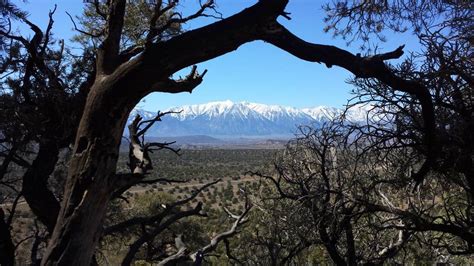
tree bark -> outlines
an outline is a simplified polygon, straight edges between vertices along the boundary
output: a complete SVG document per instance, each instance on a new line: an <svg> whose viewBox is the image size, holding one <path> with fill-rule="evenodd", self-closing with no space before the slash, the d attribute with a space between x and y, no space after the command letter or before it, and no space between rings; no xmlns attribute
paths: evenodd
<svg viewBox="0 0 474 266"><path fill-rule="evenodd" d="M22 194L32 211L43 224L47 227L48 231L52 233L53 231L60 208L60 204L52 192L47 187L49 175L53 172L58 159L59 150L57 144L53 141L45 141L41 143L40 142L38 154L28 169L23 176L22 189Z"/></svg>
<svg viewBox="0 0 474 266"><path fill-rule="evenodd" d="M15 265L14 264L14 246L11 237L9 225L5 222L5 217L4 212L2 208L0 208L0 265L5 266Z"/></svg>
<svg viewBox="0 0 474 266"><path fill-rule="evenodd" d="M115 84L111 85L96 81L89 94L81 121L77 133L76 141L70 163L67 181L60 213L58 217L57 224L42 262L43 265L90 265L97 243L100 237L102 222L112 194L116 188L115 171L123 129L129 113L135 104L133 98L126 98L110 93ZM102 79L99 75L97 79Z"/></svg>

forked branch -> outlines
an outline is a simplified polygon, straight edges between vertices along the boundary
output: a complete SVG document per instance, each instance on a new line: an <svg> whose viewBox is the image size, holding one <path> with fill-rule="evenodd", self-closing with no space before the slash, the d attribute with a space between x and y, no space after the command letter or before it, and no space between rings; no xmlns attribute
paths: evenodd
<svg viewBox="0 0 474 266"><path fill-rule="evenodd" d="M177 252L171 255L158 263L158 265L167 265L171 263L176 263L182 261L192 261L196 265L201 265L203 260L206 255L215 250L221 241L225 241L239 232L238 229L244 224L248 221L247 216L252 207L252 206L246 194L245 204L243 212L239 215L234 214L224 207L225 212L229 215L229 217L235 220L232 225L228 230L217 235L210 240L210 243L194 252L190 253L185 245L182 240L182 234L178 235L176 239L175 238Z"/></svg>
<svg viewBox="0 0 474 266"><path fill-rule="evenodd" d="M128 127L130 136L129 155L129 166L132 173L139 174L146 174L149 170L153 169L149 153L153 152L153 150L157 150L166 149L171 151L178 155L181 149L172 147L175 142L164 142L162 143L158 142L146 143L144 137L145 133L152 127L155 122L160 121L163 116L173 113L180 113L178 112L170 111L162 113L160 111L153 119L142 121L142 117L138 113L132 122Z"/></svg>

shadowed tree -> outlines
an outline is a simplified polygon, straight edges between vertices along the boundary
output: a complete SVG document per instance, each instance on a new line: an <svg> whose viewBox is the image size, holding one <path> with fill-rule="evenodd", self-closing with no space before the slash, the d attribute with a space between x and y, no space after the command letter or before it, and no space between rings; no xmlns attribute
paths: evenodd
<svg viewBox="0 0 474 266"><path fill-rule="evenodd" d="M420 116L420 103L409 95L388 90L385 85L374 79L355 79L351 82L356 86L354 104L369 102L378 107L375 113L381 121L371 121L373 125L366 128L354 126L354 129L366 139L374 143L373 148L378 150L383 154L391 150L405 149L407 157L411 159L409 169L416 169L426 157L431 163L424 163L419 172L425 174L417 177L414 190L427 198L432 193L437 196L433 203L424 202L420 209L443 209L442 214L434 212L418 213L412 209L404 216L415 213L425 220L412 227L414 232L440 231L449 236L439 239L429 234L421 241L426 245L442 249L452 254L473 254L472 226L474 222L474 209L472 208L474 199L473 134L474 127L473 112L473 79L474 67L471 59L473 52L472 46L473 42L472 26L474 22L473 13L473 3L469 1L440 2L436 1L417 2L410 5L408 1L389 1L378 3L365 3L361 5L342 1L329 8L328 19L333 30L349 37L368 36L373 33L380 34L385 29L396 31L408 31L407 22L413 25L413 33L419 40L421 50L413 54L400 65L395 68L399 75L414 80L428 88L435 115L433 133L435 141L432 146L423 141L423 120ZM353 26L354 32L342 32L346 22ZM372 23L361 23L369 19ZM451 239L448 234L456 236Z"/></svg>
<svg viewBox="0 0 474 266"><path fill-rule="evenodd" d="M379 79L355 77L350 82L355 86L354 97L349 103L348 107L370 106L366 123L353 124L343 119L347 114L342 114L342 121L335 120L322 128L304 127L299 137L290 143L285 156L276 163L274 175L265 176L273 185L285 205L290 200L297 207L307 211L308 224L312 225L331 260L340 265L360 263L374 264L389 263L418 263L424 260L428 263L468 263L472 258L474 242L472 227L474 222L473 203L474 180L472 160L473 101L472 28L473 22L472 3L468 1L443 2L435 1L414 2L410 1L336 1L326 6L328 30L350 41L364 39L364 45L371 45L369 37L375 35L383 39L384 30L407 31L406 23L414 24L413 32L420 42L421 50L413 54L397 66L390 67L399 76L425 87L425 99L417 98L407 92L393 90ZM430 103L434 115L431 119L431 129L427 131L426 117L423 111L425 103Z"/></svg>
<svg viewBox="0 0 474 266"><path fill-rule="evenodd" d="M467 263L472 253L473 236L471 226L469 189L459 182L460 173L446 168L441 171L432 169L423 184L416 185L410 172L423 163L412 145L402 145L396 142L396 131L386 122L387 109L378 110L375 106L371 111L370 123L353 125L346 121L335 120L319 128L303 127L299 136L289 143L284 153L275 163L274 172L267 175L259 173L254 174L269 181L269 188L259 200L271 206L265 212L281 209L281 215L275 219L269 219L261 230L269 230L280 223L279 240L285 236L300 237L307 246L302 249L324 247L328 259L339 265L399 263L406 264L425 262L430 263ZM254 241L276 243L271 236L257 236L250 237L249 244ZM272 253L267 251L266 256L271 258Z"/></svg>

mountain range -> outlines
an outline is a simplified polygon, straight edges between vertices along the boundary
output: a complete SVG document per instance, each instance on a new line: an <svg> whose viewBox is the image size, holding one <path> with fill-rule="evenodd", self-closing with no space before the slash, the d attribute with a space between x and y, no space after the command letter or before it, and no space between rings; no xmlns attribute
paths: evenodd
<svg viewBox="0 0 474 266"><path fill-rule="evenodd" d="M151 137L178 136L186 136L201 135L225 138L253 137L257 138L274 137L290 137L296 132L299 125L310 125L317 126L341 114L343 110L338 108L321 106L312 108L305 108L299 109L291 107L245 102L234 102L227 100L228 101L211 102L204 104L175 107L165 110L161 112L171 111L180 112L167 115L162 118L162 122L156 123L146 134ZM346 114L346 119L352 122L364 121L368 108L367 106L359 106L350 109ZM130 115L129 122L134 118L136 114L140 114L144 119L152 119L157 113L135 108Z"/></svg>

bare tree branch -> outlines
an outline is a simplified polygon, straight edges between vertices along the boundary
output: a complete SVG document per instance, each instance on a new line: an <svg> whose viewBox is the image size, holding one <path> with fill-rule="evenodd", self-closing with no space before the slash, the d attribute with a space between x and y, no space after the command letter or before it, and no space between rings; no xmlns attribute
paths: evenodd
<svg viewBox="0 0 474 266"><path fill-rule="evenodd" d="M93 38L97 38L101 36L103 34L95 34L88 32L82 30L78 28L74 20L70 14L66 11L66 13L69 17L71 21L73 24L75 30L85 35Z"/></svg>
<svg viewBox="0 0 474 266"><path fill-rule="evenodd" d="M246 216L252 207L246 195L246 201L245 206L243 212L239 215L232 214L226 207L225 210L231 218L235 220L230 229L226 231L219 234L212 238L209 244L192 253L186 252L188 251L184 243L182 243L181 235L178 235L176 247L178 252L164 259L157 264L160 265L166 265L170 263L188 260L193 262L198 265L200 265L205 256L216 249L218 245L221 241L227 241L227 239L233 236L238 233L238 228L248 221L247 220Z"/></svg>

